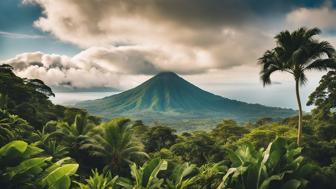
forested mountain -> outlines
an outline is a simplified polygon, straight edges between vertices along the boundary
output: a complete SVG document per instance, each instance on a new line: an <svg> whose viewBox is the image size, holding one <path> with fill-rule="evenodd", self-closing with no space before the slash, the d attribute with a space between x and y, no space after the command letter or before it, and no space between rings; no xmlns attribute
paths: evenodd
<svg viewBox="0 0 336 189"><path fill-rule="evenodd" d="M232 118L240 121L255 120L264 117L280 118L289 116L294 114L295 110L263 106L259 104L250 104L212 94L201 89L180 77L176 73L170 72L162 72L153 77L142 84L134 88L118 94L96 100L86 101L77 104L78 107L88 110L90 113L107 118L126 115L145 120L161 120L167 117L174 119L203 119L209 116L213 118L217 117L224 118Z"/></svg>

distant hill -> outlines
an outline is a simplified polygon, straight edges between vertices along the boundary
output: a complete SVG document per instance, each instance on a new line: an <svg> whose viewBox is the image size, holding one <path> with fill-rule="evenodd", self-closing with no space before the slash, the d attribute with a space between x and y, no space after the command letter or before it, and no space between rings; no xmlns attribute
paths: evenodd
<svg viewBox="0 0 336 189"><path fill-rule="evenodd" d="M152 120L160 121L165 120L177 121L177 120L218 119L232 118L241 121L250 121L265 117L280 118L290 116L294 114L295 110L263 106L259 104L251 104L230 99L210 93L201 89L180 77L176 73L170 72L162 72L153 77L140 85L134 88L118 94L95 100L80 102L76 106L87 109L90 113L107 118L119 116L125 116L145 120L145 121Z"/></svg>

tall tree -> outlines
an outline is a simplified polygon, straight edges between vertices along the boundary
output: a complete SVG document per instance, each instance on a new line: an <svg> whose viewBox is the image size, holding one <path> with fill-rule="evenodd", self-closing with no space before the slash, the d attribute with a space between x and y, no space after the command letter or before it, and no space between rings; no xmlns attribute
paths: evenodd
<svg viewBox="0 0 336 189"><path fill-rule="evenodd" d="M316 40L314 37L322 32L317 28L308 29L306 28L300 28L292 32L284 31L275 36L276 43L276 47L271 50L267 50L259 60L259 64L263 65L260 74L260 76L264 86L272 83L270 76L277 71L290 73L294 77L295 83L296 96L299 110L298 132L297 137L297 144L300 145L302 136L302 118L303 114L299 90L300 86L305 84L307 80L305 73L306 71L315 70L323 71L329 68L336 69L335 50L329 42Z"/></svg>

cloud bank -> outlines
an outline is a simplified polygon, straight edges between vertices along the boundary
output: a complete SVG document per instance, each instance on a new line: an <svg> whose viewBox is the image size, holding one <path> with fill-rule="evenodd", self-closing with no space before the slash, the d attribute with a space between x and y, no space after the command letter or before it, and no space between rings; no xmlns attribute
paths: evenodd
<svg viewBox="0 0 336 189"><path fill-rule="evenodd" d="M155 59L164 61L165 63L152 62L147 64L150 70L143 70L143 73L156 71L163 67L162 64L167 64L163 66L178 72L190 74L209 71L208 68L217 69L224 69L245 64L254 64L257 57L269 46L270 36L261 30L268 15L282 14L300 6L289 1L258 1L258 7L255 0L144 0L140 1L132 0L34 0L25 0L24 3L34 3L42 7L43 15L33 23L38 28L55 36L63 41L72 43L82 48L120 46L140 46L145 49L160 49ZM259 6L264 3L267 8ZM152 63L160 65L151 66ZM187 67L190 71L183 68Z"/></svg>
<svg viewBox="0 0 336 189"><path fill-rule="evenodd" d="M286 18L287 23L291 26L304 25L302 26L313 27L318 27L326 31L335 31L336 27L336 11L333 7L333 5L330 1L326 1L325 4L320 7L310 8L300 8L293 11L288 14Z"/></svg>
<svg viewBox="0 0 336 189"><path fill-rule="evenodd" d="M174 71L180 74L191 75L209 74L213 71L232 69L241 66L256 66L257 59L267 49L273 46L273 36L285 26L295 29L300 26L317 26L328 29L336 27L335 21L332 19L336 14L331 4L315 4L311 7L303 4L304 1L280 0L167 0L43 0L22 0L26 4L35 4L41 7L43 11L41 16L34 23L35 27L51 34L62 41L74 44L83 49L80 53L73 56L67 56L37 52L20 54L15 57L4 62L13 65L16 73L24 77L39 78L51 85L70 85L76 87L94 87L105 86L119 88L126 88L135 83L139 83L139 77L144 78L162 71Z"/></svg>
<svg viewBox="0 0 336 189"><path fill-rule="evenodd" d="M142 46L127 46L117 47L111 46L109 47L91 47L71 57L63 55L51 54L47 54L40 52L25 53L17 55L16 57L3 61L2 63L13 65L15 73L22 77L33 78L38 78L52 86L68 86L84 88L93 87L103 87L126 88L133 85L126 84L131 78L140 75L153 75L159 72L164 71L173 70L181 74L202 73L207 70L214 68L206 62L209 61L206 53L201 51L196 51L189 54L177 53L172 56L170 54L170 50L165 48ZM178 65L174 62L180 62Z"/></svg>

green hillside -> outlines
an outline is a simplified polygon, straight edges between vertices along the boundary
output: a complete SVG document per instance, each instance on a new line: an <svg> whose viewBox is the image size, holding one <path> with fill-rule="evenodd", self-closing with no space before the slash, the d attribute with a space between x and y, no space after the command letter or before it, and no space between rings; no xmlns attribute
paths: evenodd
<svg viewBox="0 0 336 189"><path fill-rule="evenodd" d="M288 109L269 107L257 104L250 104L222 97L208 92L201 89L180 77L176 74L172 72L162 72L138 86L134 88L118 94L96 100L86 101L77 104L78 107L87 109L90 113L107 118L126 115L132 115L132 117L140 118L143 120L164 120L168 117L178 119L201 119L206 116L211 116L214 118L231 118L242 121L254 120L263 117L279 118L293 115L295 111Z"/></svg>

